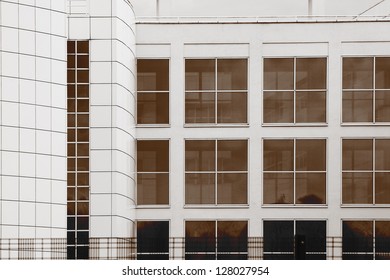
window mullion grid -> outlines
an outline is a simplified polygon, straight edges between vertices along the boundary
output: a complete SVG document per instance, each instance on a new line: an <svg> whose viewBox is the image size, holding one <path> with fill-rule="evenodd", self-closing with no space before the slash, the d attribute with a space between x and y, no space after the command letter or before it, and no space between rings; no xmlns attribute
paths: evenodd
<svg viewBox="0 0 390 280"><path fill-rule="evenodd" d="M215 150L215 154L214 152L215 158L215 172L214 170L215 176L215 183L214 190L215 202L214 200L215 205L218 205L218 151L218 140L215 140L215 146L214 144Z"/></svg>
<svg viewBox="0 0 390 280"><path fill-rule="evenodd" d="M215 223L215 236L214 234L215 242L215 258L217 261L218 257L218 248L217 250L218 246L218 220L216 220Z"/></svg>
<svg viewBox="0 0 390 280"><path fill-rule="evenodd" d="M374 137L373 142L373 161L373 170L372 174L373 174L372 178L373 194L373 205L377 204L376 203L376 188L375 184L376 180L375 181L376 173L376 140Z"/></svg>
<svg viewBox="0 0 390 280"><path fill-rule="evenodd" d="M373 220L373 233L372 231L373 237L373 241L372 239L373 245L373 258L375 261L376 257L376 229L375 231L376 227L376 220Z"/></svg>
<svg viewBox="0 0 390 280"><path fill-rule="evenodd" d="M294 150L293 157L294 155L293 168L293 196L294 202L293 200L293 205L296 206L296 140L294 137Z"/></svg>
<svg viewBox="0 0 390 280"><path fill-rule="evenodd" d="M214 94L215 98L214 104L215 114L214 113L215 117L214 124L218 124L218 67L218 60L216 57L215 62L215 75L215 90Z"/></svg>
<svg viewBox="0 0 390 280"><path fill-rule="evenodd" d="M297 58L295 57L294 57L294 61L293 76L293 99L293 113L294 111L293 120L294 124L296 124L296 62ZM295 205L295 201L294 199L294 203Z"/></svg>
<svg viewBox="0 0 390 280"><path fill-rule="evenodd" d="M75 228L75 257L77 260L77 251L78 241L77 237L78 229L77 223L78 217L77 213L78 213L77 207L78 208L78 175L78 151L77 147L78 139L78 109L77 111L78 105L78 72L78 67L77 63L78 53L77 48L78 50L78 43L79 42L75 41L75 62L74 60L75 66L75 106L74 110L75 112L75 125L74 123L75 129Z"/></svg>
<svg viewBox="0 0 390 280"><path fill-rule="evenodd" d="M372 102L373 110L373 124L377 123L376 122L376 114L375 110L376 106L376 58L374 55L373 62L373 95L373 104Z"/></svg>

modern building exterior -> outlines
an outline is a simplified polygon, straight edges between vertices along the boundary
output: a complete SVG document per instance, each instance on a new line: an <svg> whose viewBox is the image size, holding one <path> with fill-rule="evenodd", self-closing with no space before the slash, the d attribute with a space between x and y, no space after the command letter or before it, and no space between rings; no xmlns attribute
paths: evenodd
<svg viewBox="0 0 390 280"><path fill-rule="evenodd" d="M301 1L291 9L280 9L277 17L274 5L249 0L245 9L235 3L213 10L186 0L187 7L172 1L111 0L101 1L70 0L66 1L1 1L1 143L1 189L0 252L3 259L45 258L102 259L390 259L390 63L389 6L359 0L354 15L339 16L322 1ZM237 7L235 18L229 14Z"/></svg>

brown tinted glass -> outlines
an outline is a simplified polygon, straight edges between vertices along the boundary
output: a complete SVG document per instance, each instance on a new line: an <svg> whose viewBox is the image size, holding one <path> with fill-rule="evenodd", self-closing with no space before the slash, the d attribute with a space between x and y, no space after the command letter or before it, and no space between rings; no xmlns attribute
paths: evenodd
<svg viewBox="0 0 390 280"><path fill-rule="evenodd" d="M245 255L240 255L230 254L233 252L241 252L246 253L248 250L248 239L247 241L248 233L248 227L246 221L217 221L217 236L218 240L217 245L217 249L219 254L217 259L241 259ZM226 256L219 253L224 252L228 253Z"/></svg>
<svg viewBox="0 0 390 280"><path fill-rule="evenodd" d="M217 59L217 84L218 82L217 89L220 90L247 90L247 59Z"/></svg>
<svg viewBox="0 0 390 280"><path fill-rule="evenodd" d="M77 144L77 155L80 156L88 156L89 154L89 144L87 143L83 143L85 144Z"/></svg>
<svg viewBox="0 0 390 280"><path fill-rule="evenodd" d="M369 139L344 139L342 142L343 150L342 152L343 158L342 162L343 170L373 170L373 141Z"/></svg>
<svg viewBox="0 0 390 280"><path fill-rule="evenodd" d="M215 123L215 92L204 92L200 93L194 92L187 92L185 100L185 123Z"/></svg>
<svg viewBox="0 0 390 280"><path fill-rule="evenodd" d="M342 104L343 108L342 114L343 116L343 122L373 122L373 93L370 91L343 91L343 100Z"/></svg>
<svg viewBox="0 0 390 280"><path fill-rule="evenodd" d="M185 171L215 171L215 140L185 140Z"/></svg>
<svg viewBox="0 0 390 280"><path fill-rule="evenodd" d="M75 203L73 202L68 202L67 205L67 215L75 215Z"/></svg>
<svg viewBox="0 0 390 280"><path fill-rule="evenodd" d="M138 93L137 98L137 120L138 124L169 124L169 93L155 93L149 92L147 93Z"/></svg>
<svg viewBox="0 0 390 280"><path fill-rule="evenodd" d="M73 187L68 187L67 190L67 200L75 200L75 188Z"/></svg>
<svg viewBox="0 0 390 280"><path fill-rule="evenodd" d="M77 53L88 53L89 51L89 41L77 41Z"/></svg>
<svg viewBox="0 0 390 280"><path fill-rule="evenodd" d="M80 127L87 127L88 129L89 125L89 115L87 114L78 114L77 117L77 126ZM79 105L79 101L80 101L79 99L78 103Z"/></svg>
<svg viewBox="0 0 390 280"><path fill-rule="evenodd" d="M89 173L77 173L77 185L80 186L88 186L89 184Z"/></svg>
<svg viewBox="0 0 390 280"><path fill-rule="evenodd" d="M390 91L376 91L375 94L375 121L378 122L390 122Z"/></svg>
<svg viewBox="0 0 390 280"><path fill-rule="evenodd" d="M263 92L264 112L264 123L294 123L294 92Z"/></svg>
<svg viewBox="0 0 390 280"><path fill-rule="evenodd" d="M137 59L137 91L169 91L169 59Z"/></svg>
<svg viewBox="0 0 390 280"><path fill-rule="evenodd" d="M217 142L217 171L247 171L248 167L247 166L247 159L248 161L247 152L247 140L221 140Z"/></svg>
<svg viewBox="0 0 390 280"><path fill-rule="evenodd" d="M80 142L89 142L89 129L77 129L77 141Z"/></svg>
<svg viewBox="0 0 390 280"><path fill-rule="evenodd" d="M82 98L85 97L89 97L89 85L77 85L77 96Z"/></svg>
<svg viewBox="0 0 390 280"><path fill-rule="evenodd" d="M169 140L137 140L137 172L169 172Z"/></svg>
<svg viewBox="0 0 390 280"><path fill-rule="evenodd" d="M67 55L67 68L75 68L75 55Z"/></svg>
<svg viewBox="0 0 390 280"><path fill-rule="evenodd" d="M263 173L263 204L293 204L294 196L294 177L293 173Z"/></svg>
<svg viewBox="0 0 390 280"><path fill-rule="evenodd" d="M377 139L375 142L375 169L378 170L383 170L390 171L390 139Z"/></svg>
<svg viewBox="0 0 390 280"><path fill-rule="evenodd" d="M326 58L296 58L296 90L315 89L326 89L327 64Z"/></svg>
<svg viewBox="0 0 390 280"><path fill-rule="evenodd" d="M264 171L293 171L294 165L294 140L264 140L264 155L263 165Z"/></svg>
<svg viewBox="0 0 390 280"><path fill-rule="evenodd" d="M342 187L342 198L344 204L373 204L373 184L372 186L373 180L372 173L351 173L343 172Z"/></svg>
<svg viewBox="0 0 390 280"><path fill-rule="evenodd" d="M137 179L137 205L163 204L169 204L169 174L139 174L138 172Z"/></svg>
<svg viewBox="0 0 390 280"><path fill-rule="evenodd" d="M77 199L78 201L83 200L89 200L89 188L87 187L82 188L78 187L77 190Z"/></svg>
<svg viewBox="0 0 390 280"><path fill-rule="evenodd" d="M89 100L87 99L77 99L77 111L80 112L89 112Z"/></svg>
<svg viewBox="0 0 390 280"><path fill-rule="evenodd" d="M69 158L68 156L67 161L67 170L70 171L75 171L75 159L73 158Z"/></svg>
<svg viewBox="0 0 390 280"><path fill-rule="evenodd" d="M71 113L75 112L75 99L68 99L67 102L67 108L68 112L73 112Z"/></svg>
<svg viewBox="0 0 390 280"><path fill-rule="evenodd" d="M264 58L264 90L294 90L294 59L290 58Z"/></svg>
<svg viewBox="0 0 390 280"><path fill-rule="evenodd" d="M242 236L247 236L247 222L245 221L218 221L217 224L217 236L220 237L229 237L236 238Z"/></svg>
<svg viewBox="0 0 390 280"><path fill-rule="evenodd" d="M70 127L75 127L75 115L73 114L68 114L67 117L67 126Z"/></svg>
<svg viewBox="0 0 390 280"><path fill-rule="evenodd" d="M78 202L77 205L77 215L89 215L89 203L87 202Z"/></svg>
<svg viewBox="0 0 390 280"><path fill-rule="evenodd" d="M89 68L89 56L87 55L78 55L77 58L77 68Z"/></svg>
<svg viewBox="0 0 390 280"><path fill-rule="evenodd" d="M185 174L185 198L186 196L185 203L188 204L215 204L215 174L209 174L202 173L198 174Z"/></svg>
<svg viewBox="0 0 390 280"><path fill-rule="evenodd" d="M390 221L375 221L375 232L376 238L380 237L381 238L385 238L389 239L390 237Z"/></svg>
<svg viewBox="0 0 390 280"><path fill-rule="evenodd" d="M343 58L343 89L373 89L373 58L369 57L364 58L362 57L351 57L349 58Z"/></svg>
<svg viewBox="0 0 390 280"><path fill-rule="evenodd" d="M89 83L89 70L77 70L77 83Z"/></svg>
<svg viewBox="0 0 390 280"><path fill-rule="evenodd" d="M376 57L375 60L375 88L378 89L390 89L390 57Z"/></svg>
<svg viewBox="0 0 390 280"><path fill-rule="evenodd" d="M75 186L75 173L68 173L67 176L67 185L70 186Z"/></svg>
<svg viewBox="0 0 390 280"><path fill-rule="evenodd" d="M75 83L75 73L77 73L73 70L67 70L67 83Z"/></svg>
<svg viewBox="0 0 390 280"><path fill-rule="evenodd" d="M296 173L296 204L326 204L326 173Z"/></svg>
<svg viewBox="0 0 390 280"><path fill-rule="evenodd" d="M247 204L247 174L233 173L225 173L217 175L217 204Z"/></svg>
<svg viewBox="0 0 390 280"><path fill-rule="evenodd" d="M72 85L68 84L67 87L67 97L70 98L75 98L75 85Z"/></svg>
<svg viewBox="0 0 390 280"><path fill-rule="evenodd" d="M217 103L217 123L247 123L247 94L240 92L230 93L224 92L222 93L218 93L217 98L218 98Z"/></svg>
<svg viewBox="0 0 390 280"><path fill-rule="evenodd" d="M375 175L375 203L378 204L390 204L390 172L376 172Z"/></svg>
<svg viewBox="0 0 390 280"><path fill-rule="evenodd" d="M67 141L70 142L75 142L75 129L68 129L67 132Z"/></svg>
<svg viewBox="0 0 390 280"><path fill-rule="evenodd" d="M308 140L302 139L298 139L296 142L296 171L326 171L326 140L322 139L315 140L313 139Z"/></svg>
<svg viewBox="0 0 390 280"><path fill-rule="evenodd" d="M75 148L75 144L67 144L67 155L70 156L75 156L76 152Z"/></svg>
<svg viewBox="0 0 390 280"><path fill-rule="evenodd" d="M186 238L215 238L216 229L215 226L215 222L213 221L186 221L185 224L185 234Z"/></svg>
<svg viewBox="0 0 390 280"><path fill-rule="evenodd" d="M75 53L75 41L67 41L67 52L70 53Z"/></svg>
<svg viewBox="0 0 390 280"><path fill-rule="evenodd" d="M326 92L296 92L296 123L326 123Z"/></svg>
<svg viewBox="0 0 390 280"><path fill-rule="evenodd" d="M185 90L215 90L215 60L211 59L187 59L185 62Z"/></svg>
<svg viewBox="0 0 390 280"><path fill-rule="evenodd" d="M80 171L89 171L89 158L78 158L77 161L77 170Z"/></svg>

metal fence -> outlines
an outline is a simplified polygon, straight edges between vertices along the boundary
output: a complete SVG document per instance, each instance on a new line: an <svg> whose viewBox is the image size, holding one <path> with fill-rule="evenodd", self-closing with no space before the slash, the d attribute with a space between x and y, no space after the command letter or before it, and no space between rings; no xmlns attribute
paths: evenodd
<svg viewBox="0 0 390 280"><path fill-rule="evenodd" d="M274 252L264 252L264 239L261 237L249 237L246 242L245 249L234 252L222 251L218 253L218 246L213 250L204 250L205 246L200 246L198 251L194 248L186 250L186 240L182 237L171 237L166 250L162 251L151 250L147 251L138 250L136 238L89 238L89 259L96 260L122 260L153 259L157 260L166 259L173 260L196 259L245 259L252 260L273 259L282 258L291 259L294 255L294 251ZM51 259L67 259L67 240L64 238L42 239L0 239L0 259L42 259L46 260ZM375 251L375 240L373 240L373 249L367 252L357 251L351 250L347 252L343 251L342 237L327 237L326 244L326 252L307 252L308 259L315 258L315 255L320 255L325 259L331 260L352 259L390 259L390 246L388 251Z"/></svg>

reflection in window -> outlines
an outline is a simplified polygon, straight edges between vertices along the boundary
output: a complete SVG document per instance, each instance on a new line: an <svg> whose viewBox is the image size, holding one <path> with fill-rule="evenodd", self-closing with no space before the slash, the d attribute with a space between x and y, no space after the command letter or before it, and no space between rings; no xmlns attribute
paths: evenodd
<svg viewBox="0 0 390 280"><path fill-rule="evenodd" d="M169 140L137 140L137 201L138 205L150 205L157 204L155 205L168 204L169 202Z"/></svg>
<svg viewBox="0 0 390 280"><path fill-rule="evenodd" d="M137 221L137 260L169 260L169 221Z"/></svg>
<svg viewBox="0 0 390 280"><path fill-rule="evenodd" d="M138 59L137 62L137 124L169 124L169 59Z"/></svg>
<svg viewBox="0 0 390 280"><path fill-rule="evenodd" d="M390 122L390 57L343 57L343 105L342 119L344 123L353 122L369 122L371 123Z"/></svg>
<svg viewBox="0 0 390 280"><path fill-rule="evenodd" d="M314 205L326 203L326 140L322 139L303 139L281 140L272 140L268 139L263 142L264 147L263 154L263 204L312 204Z"/></svg>
<svg viewBox="0 0 390 280"><path fill-rule="evenodd" d="M285 260L294 259L294 240L297 235L305 241L305 249L306 247L305 258L308 259L317 260L326 259L326 221L282 221L264 221L264 259L271 260Z"/></svg>
<svg viewBox="0 0 390 280"><path fill-rule="evenodd" d="M374 259L381 260L390 260L390 221L373 220L375 221L343 221L343 234L342 238L343 250L343 260L370 260Z"/></svg>
<svg viewBox="0 0 390 280"><path fill-rule="evenodd" d="M185 224L185 260L210 260L247 259L248 251L248 237L247 221L187 221Z"/></svg>
<svg viewBox="0 0 390 280"><path fill-rule="evenodd" d="M263 100L264 112L263 119L264 123L325 123L326 121L327 62L326 58L264 58L264 81Z"/></svg>
<svg viewBox="0 0 390 280"><path fill-rule="evenodd" d="M390 164L389 160L390 152L390 139L343 139L342 149L342 202L345 204L390 204L390 190L389 186L390 178Z"/></svg>
<svg viewBox="0 0 390 280"><path fill-rule="evenodd" d="M187 59L185 63L185 123L206 123L210 124L223 123L247 123L247 59Z"/></svg>
<svg viewBox="0 0 390 280"><path fill-rule="evenodd" d="M185 200L186 204L247 204L247 174L248 170L247 161L247 140L186 140L185 145Z"/></svg>

